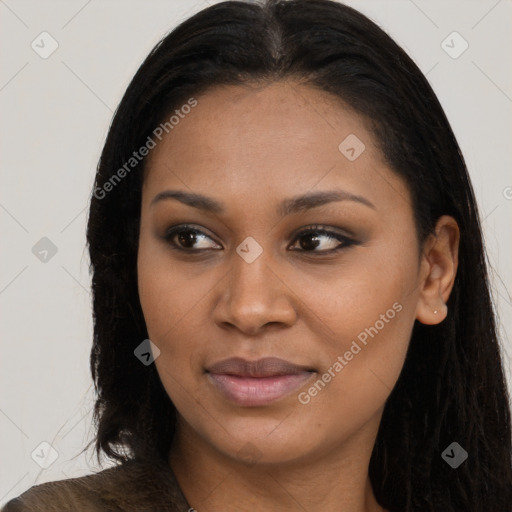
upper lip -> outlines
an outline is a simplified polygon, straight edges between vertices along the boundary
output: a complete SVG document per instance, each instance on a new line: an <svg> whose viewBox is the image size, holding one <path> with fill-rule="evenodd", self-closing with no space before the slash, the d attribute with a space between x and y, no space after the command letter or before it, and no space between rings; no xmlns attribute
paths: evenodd
<svg viewBox="0 0 512 512"><path fill-rule="evenodd" d="M285 375L296 374L314 370L310 367L294 364L288 361L274 357L268 357L259 359L255 361L251 361L237 357L222 360L206 368L207 372L217 374L225 374L243 377L251 377L256 378Z"/></svg>

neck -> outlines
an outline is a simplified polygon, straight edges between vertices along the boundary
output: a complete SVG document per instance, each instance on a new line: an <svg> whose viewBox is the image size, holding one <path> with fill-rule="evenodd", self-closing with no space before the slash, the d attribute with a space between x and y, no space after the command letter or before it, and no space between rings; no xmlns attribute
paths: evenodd
<svg viewBox="0 0 512 512"><path fill-rule="evenodd" d="M376 502L368 474L368 466L378 427L378 422L370 424L339 446L331 447L325 453L306 456L300 459L281 464L242 463L220 452L198 435L179 417L175 435L169 455L169 463L188 502L198 512L210 512L220 510L227 512L247 512L275 510L282 512L302 510L320 510L328 512L380 512L385 510Z"/></svg>

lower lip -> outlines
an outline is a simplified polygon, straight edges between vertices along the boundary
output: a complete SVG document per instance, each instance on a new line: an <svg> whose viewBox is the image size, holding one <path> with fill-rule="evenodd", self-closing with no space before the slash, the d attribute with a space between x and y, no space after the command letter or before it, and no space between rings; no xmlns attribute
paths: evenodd
<svg viewBox="0 0 512 512"><path fill-rule="evenodd" d="M278 376L255 378L221 374L217 374L207 373L210 379L225 398L239 405L246 406L262 406L278 400L298 389L313 375L313 372L303 372L296 374L291 374Z"/></svg>

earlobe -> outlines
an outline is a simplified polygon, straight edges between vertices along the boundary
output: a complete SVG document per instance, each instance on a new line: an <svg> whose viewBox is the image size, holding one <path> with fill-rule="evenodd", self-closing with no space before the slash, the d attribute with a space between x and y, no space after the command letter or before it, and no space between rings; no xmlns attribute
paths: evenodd
<svg viewBox="0 0 512 512"><path fill-rule="evenodd" d="M446 303L445 303L440 296L437 301L431 305L424 302L421 298L418 304L416 315L417 320L423 324L428 325L435 325L441 323L448 315L448 308Z"/></svg>
<svg viewBox="0 0 512 512"><path fill-rule="evenodd" d="M452 216L441 216L436 224L435 233L429 239L426 244L420 267L422 271L419 276L420 280L419 286L420 290L416 313L416 319L426 325L435 325L441 323L448 315L447 302L455 281L458 264L458 250L460 234L458 226Z"/></svg>

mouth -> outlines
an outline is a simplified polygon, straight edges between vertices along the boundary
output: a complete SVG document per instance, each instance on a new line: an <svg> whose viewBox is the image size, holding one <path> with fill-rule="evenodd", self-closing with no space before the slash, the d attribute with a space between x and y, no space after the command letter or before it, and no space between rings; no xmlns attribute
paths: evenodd
<svg viewBox="0 0 512 512"><path fill-rule="evenodd" d="M243 406L263 406L283 398L304 385L316 372L313 368L294 364L282 359L270 357L252 361L245 360L241 358L232 358L223 360L210 366L206 369L207 377L221 395L230 402Z"/></svg>

